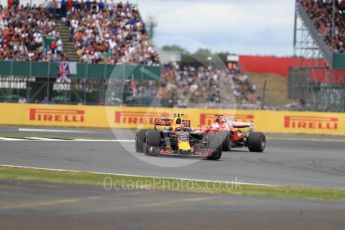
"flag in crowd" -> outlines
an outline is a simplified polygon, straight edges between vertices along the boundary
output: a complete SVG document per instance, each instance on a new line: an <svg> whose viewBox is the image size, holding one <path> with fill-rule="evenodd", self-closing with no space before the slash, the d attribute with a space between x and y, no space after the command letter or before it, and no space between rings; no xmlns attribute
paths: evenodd
<svg viewBox="0 0 345 230"><path fill-rule="evenodd" d="M71 81L67 76L69 73L69 63L66 61L62 61L58 63L59 72L59 76L58 80L63 83L66 82L66 83L70 83Z"/></svg>

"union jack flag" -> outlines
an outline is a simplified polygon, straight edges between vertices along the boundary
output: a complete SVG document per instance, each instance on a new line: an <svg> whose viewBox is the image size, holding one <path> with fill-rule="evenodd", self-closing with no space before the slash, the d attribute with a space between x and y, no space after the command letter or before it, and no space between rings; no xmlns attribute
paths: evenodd
<svg viewBox="0 0 345 230"><path fill-rule="evenodd" d="M58 80L62 82L65 82L70 83L71 81L67 76L69 73L69 65L67 61L62 61L58 63L59 72L58 75L59 73L59 78Z"/></svg>

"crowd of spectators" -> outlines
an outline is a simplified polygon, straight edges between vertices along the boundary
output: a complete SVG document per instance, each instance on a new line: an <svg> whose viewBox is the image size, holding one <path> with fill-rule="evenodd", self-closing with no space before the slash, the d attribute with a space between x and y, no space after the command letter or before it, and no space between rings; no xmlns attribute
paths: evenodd
<svg viewBox="0 0 345 230"><path fill-rule="evenodd" d="M153 46L145 29L145 25L139 12L133 4L127 3L116 3L112 0L105 3L101 1L63 1L49 0L43 5L25 5L13 5L9 7L0 6L0 60L7 60L38 61L50 61L64 59L63 45L56 24L56 20L64 20L68 24L71 34L71 38L81 62L94 63L106 63L111 64L120 63L118 64L127 63L150 65L159 65L159 57Z"/></svg>
<svg viewBox="0 0 345 230"><path fill-rule="evenodd" d="M333 16L333 0L300 0L306 11L326 43L330 47L332 47L335 52L344 53L345 51L345 0L334 0L335 11L334 12L334 30L332 33ZM333 48L332 45L332 34L334 32L333 39Z"/></svg>
<svg viewBox="0 0 345 230"><path fill-rule="evenodd" d="M79 57L81 62L104 63L129 63L151 65L159 65L159 59L158 54L154 49L146 32L144 23L139 12L134 5L127 3L116 3L112 1L104 3L100 0L100 2L92 1L81 2L75 1L71 10L67 11L67 22L70 27L72 38Z"/></svg>
<svg viewBox="0 0 345 230"><path fill-rule="evenodd" d="M211 65L207 67L203 66L196 67L190 66L179 67L175 62L174 64L169 64L164 66L163 78L158 90L157 97L163 98L166 97L171 99L174 105L185 107L192 105L201 105L205 107L224 107L236 105L250 104L254 104L257 102L256 91L256 87L250 83L247 75L242 75L237 72L231 72L226 69L213 68Z"/></svg>
<svg viewBox="0 0 345 230"><path fill-rule="evenodd" d="M197 67L189 66L180 66L176 63L170 63L163 66L163 77L157 82L149 81L143 82L139 82L137 91L136 98L154 98L154 100L144 101L144 103L149 103L154 106L177 107L233 108L237 106L249 105L259 107L261 102L256 91L256 86L251 83L247 75L242 75L237 72L233 73L227 70L201 66ZM132 89L129 81L126 88L121 85L117 86L125 88L132 92L127 95L133 95L133 87Z"/></svg>
<svg viewBox="0 0 345 230"><path fill-rule="evenodd" d="M152 44L146 31L144 23L139 12L134 5L127 3L116 3L111 0L105 3L101 1L63 1L59 7L56 0L48 0L44 6L17 5L7 8L0 5L0 60L41 61L57 61L65 58L62 41L56 25L56 20L64 20L70 29L71 35L70 40L74 45L81 62L101 64L102 63L113 64L117 63L124 64L133 63L131 64L159 65L159 57ZM120 95L111 95L121 104L126 104L129 98L135 99L144 98L150 98L145 103L153 104L157 102L157 106L184 107L190 106L223 107L228 105L253 104L258 102L255 85L251 84L247 76L215 68L211 66L206 67L180 66L176 63L171 63L163 66L163 77L158 81L146 81L108 82L107 86L115 89L109 91ZM83 85L83 89L91 93L100 89L87 88Z"/></svg>
<svg viewBox="0 0 345 230"><path fill-rule="evenodd" d="M38 61L47 61L58 60L61 58L62 50L62 45L59 33L57 30L53 15L44 8L40 7L26 5L26 6L21 5L8 8L0 5L0 60ZM45 45L45 39L49 37L54 42Z"/></svg>

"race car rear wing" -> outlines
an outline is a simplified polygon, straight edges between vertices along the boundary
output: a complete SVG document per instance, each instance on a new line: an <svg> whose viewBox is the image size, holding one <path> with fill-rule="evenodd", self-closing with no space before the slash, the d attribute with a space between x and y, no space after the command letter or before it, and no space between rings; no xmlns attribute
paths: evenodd
<svg viewBox="0 0 345 230"><path fill-rule="evenodd" d="M154 125L157 126L171 126L172 122L172 119L168 118L155 118L154 121Z"/></svg>
<svg viewBox="0 0 345 230"><path fill-rule="evenodd" d="M236 128L248 128L252 129L254 128L254 124L251 122L234 122L236 121L232 122L233 127Z"/></svg>
<svg viewBox="0 0 345 230"><path fill-rule="evenodd" d="M155 118L154 123L154 128L156 128L156 126L172 126L173 120L174 119L166 118ZM190 128L190 124L191 124L190 120L184 119L182 119L182 124L186 127Z"/></svg>

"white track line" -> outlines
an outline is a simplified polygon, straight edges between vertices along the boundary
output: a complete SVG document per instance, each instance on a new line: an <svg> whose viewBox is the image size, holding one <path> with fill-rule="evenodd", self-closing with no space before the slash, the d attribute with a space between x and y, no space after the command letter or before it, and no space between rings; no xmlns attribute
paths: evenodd
<svg viewBox="0 0 345 230"><path fill-rule="evenodd" d="M109 173L93 171L68 170L64 169L48 168L37 167L12 165L2 164L0 164L0 166L4 167L19 168L23 168L39 170L43 170L56 171L62 172L83 173L88 173L104 175L112 176L116 176L137 177L141 178L162 179L170 179L188 181L200 182L213 183L222 183L236 185L246 185L259 186L274 187L278 187L283 185L266 184L262 183L251 183L238 181L236 177L234 181L222 181L212 180L194 179L188 178L168 177L148 176L131 174Z"/></svg>
<svg viewBox="0 0 345 230"><path fill-rule="evenodd" d="M10 138L6 138L0 137L0 140L5 141L28 141L24 139Z"/></svg>
<svg viewBox="0 0 345 230"><path fill-rule="evenodd" d="M136 141L134 140L119 140L113 139L115 140L107 139L65 139L51 138L33 137L15 138L6 138L0 137L0 141L12 141L10 142L20 141L33 142L31 141L50 142L107 142L126 143L133 143Z"/></svg>
<svg viewBox="0 0 345 230"><path fill-rule="evenodd" d="M39 132L56 133L94 133L94 131L74 130L70 130L48 129L37 129L23 128L19 128L18 131L21 132Z"/></svg>
<svg viewBox="0 0 345 230"><path fill-rule="evenodd" d="M24 137L28 140L26 141L33 141L31 140L36 141L49 141L47 142L56 141L65 141L62 139L55 139L49 138L33 137Z"/></svg>
<svg viewBox="0 0 345 230"><path fill-rule="evenodd" d="M75 139L71 140L65 140L68 141L85 142L115 142L130 143L135 142L135 140L110 140L104 139L106 140L98 139Z"/></svg>

